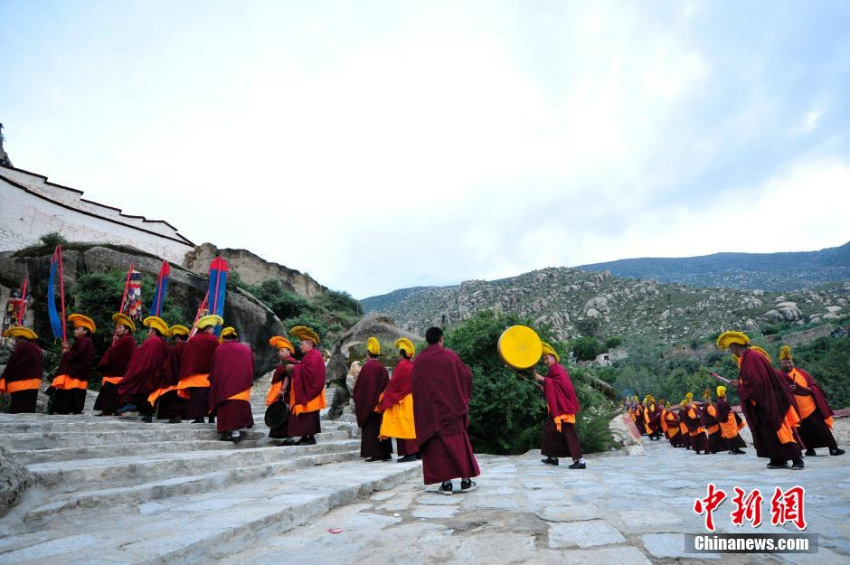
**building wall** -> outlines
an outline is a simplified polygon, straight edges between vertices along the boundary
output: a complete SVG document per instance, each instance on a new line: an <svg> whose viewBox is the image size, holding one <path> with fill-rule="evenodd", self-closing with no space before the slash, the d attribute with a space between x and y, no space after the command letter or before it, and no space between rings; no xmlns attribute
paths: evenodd
<svg viewBox="0 0 850 565"><path fill-rule="evenodd" d="M40 237L48 233L57 232L70 241L110 243L131 246L178 264L182 264L185 254L193 249L194 245L178 233L176 229L162 221L149 221L142 217L124 216L119 209L84 200L80 191L48 183L46 177L16 169L0 168L0 247L0 251L13 251L39 242Z"/></svg>

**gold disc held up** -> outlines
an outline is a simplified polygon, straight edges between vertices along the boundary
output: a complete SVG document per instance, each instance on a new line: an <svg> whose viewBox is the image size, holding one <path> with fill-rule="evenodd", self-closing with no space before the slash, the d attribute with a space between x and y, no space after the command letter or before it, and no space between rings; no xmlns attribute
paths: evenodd
<svg viewBox="0 0 850 565"><path fill-rule="evenodd" d="M528 326L516 325L505 330L501 335L498 341L497 348L501 358L506 364L515 369L523 370L535 366L539 361L542 355L542 341L536 332Z"/></svg>

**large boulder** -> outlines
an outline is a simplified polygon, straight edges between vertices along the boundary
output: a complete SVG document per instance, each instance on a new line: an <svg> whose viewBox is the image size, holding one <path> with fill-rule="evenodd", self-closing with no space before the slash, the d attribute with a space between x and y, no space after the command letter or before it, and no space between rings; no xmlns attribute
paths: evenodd
<svg viewBox="0 0 850 565"><path fill-rule="evenodd" d="M15 460L10 452L4 445L0 444L0 517L4 516L17 504L24 493L34 482L34 478L30 472L22 465Z"/></svg>

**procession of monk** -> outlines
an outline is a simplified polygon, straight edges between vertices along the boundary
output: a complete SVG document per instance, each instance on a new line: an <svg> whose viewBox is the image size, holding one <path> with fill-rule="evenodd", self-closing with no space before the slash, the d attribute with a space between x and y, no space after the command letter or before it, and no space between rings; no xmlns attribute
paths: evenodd
<svg viewBox="0 0 850 565"><path fill-rule="evenodd" d="M123 313L115 313L113 341L96 365L92 334L98 330L92 318L72 313L67 320L73 327L73 343L63 342L61 362L48 390L48 414L82 414L92 367L96 368L102 379L95 405L101 416L119 416L138 413L145 424L153 421L215 423L221 440L239 443L254 424L250 401L254 378L254 353L248 345L239 342L237 331L216 315L201 316L192 330L151 315L142 321L148 335L138 347L133 335L137 330L135 322ZM719 349L730 349L739 367L738 378L728 383L737 387L744 420L728 402L726 385L704 391L701 403L689 392L677 406L651 395L635 396L625 409L639 432L653 442L665 437L672 447L691 450L698 454L745 454L746 444L738 432L749 425L757 457L769 459L768 468L804 469L803 452L810 457L825 446L833 456L843 455L831 431L833 413L821 388L807 372L794 366L790 346L780 349L780 368L774 368L767 352L756 346L741 332L727 331L716 340ZM424 483L447 495L457 492L452 481L460 478L459 493L474 490L480 472L467 431L474 375L455 352L444 346L442 329L433 326L425 332L426 347L420 353L407 337L393 343L397 363L391 375L381 361L382 349L379 339L371 336L366 343L367 355L353 390L352 398L361 440L360 456L368 463L392 461L394 438L400 463L422 460ZM269 437L283 439L282 445L314 445L321 430L320 412L325 408L326 364L318 348L322 338L311 328L298 325L288 333L299 340L300 360L294 356L295 347L287 336L271 336L268 344L277 350L279 360L266 399ZM541 451L545 465L559 465L559 458L570 457L569 469L586 469L576 425L580 404L568 373L554 347L542 341L540 358L547 374L532 373L545 398L548 414L542 428ZM17 343L0 381L0 392L10 394L10 413L34 413L44 368L42 351L36 343L37 335L29 328L14 325L3 334Z"/></svg>
<svg viewBox="0 0 850 565"><path fill-rule="evenodd" d="M805 469L804 456L815 457L817 448L827 448L830 456L841 456L846 452L839 448L832 432L834 414L822 389L806 371L794 365L790 345L780 347L779 367L773 367L770 355L762 348L751 344L748 336L742 332L726 331L719 336L716 343L720 350L730 350L739 369L739 378L729 382L736 387L741 401L740 408L746 421L731 407L727 399L727 386L716 387L716 402L712 402L712 390L704 390L702 402L695 402L690 391L678 405L672 406L661 398L657 403L652 395L646 395L642 403L637 395L626 405L626 412L640 434L648 436L650 441L659 439L662 432L672 447L691 450L698 454L715 454L721 451L736 455L747 453L742 449L747 446L738 431L749 425L757 457L769 459L768 469L788 468L789 461L793 470Z"/></svg>

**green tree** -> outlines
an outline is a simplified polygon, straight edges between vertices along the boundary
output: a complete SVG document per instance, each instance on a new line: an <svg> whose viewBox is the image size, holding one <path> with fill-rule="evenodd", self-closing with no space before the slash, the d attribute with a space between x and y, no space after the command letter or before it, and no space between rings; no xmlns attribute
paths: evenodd
<svg viewBox="0 0 850 565"><path fill-rule="evenodd" d="M592 337L580 337L570 342L570 348L577 360L584 361L591 361L595 359L599 353L603 352L604 350L598 340Z"/></svg>

